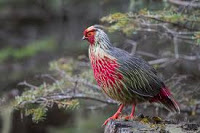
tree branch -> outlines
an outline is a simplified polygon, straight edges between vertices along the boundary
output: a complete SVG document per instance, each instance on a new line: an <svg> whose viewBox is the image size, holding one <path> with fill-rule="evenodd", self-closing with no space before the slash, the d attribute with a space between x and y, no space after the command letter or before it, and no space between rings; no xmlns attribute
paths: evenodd
<svg viewBox="0 0 200 133"><path fill-rule="evenodd" d="M175 5L184 6L189 6L195 8L200 8L200 3L198 2L185 1L181 0L168 0L169 2L175 4Z"/></svg>

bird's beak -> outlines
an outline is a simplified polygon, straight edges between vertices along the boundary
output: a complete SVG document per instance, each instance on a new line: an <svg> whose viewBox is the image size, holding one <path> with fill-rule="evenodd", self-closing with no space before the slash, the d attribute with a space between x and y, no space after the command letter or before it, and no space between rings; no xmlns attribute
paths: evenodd
<svg viewBox="0 0 200 133"><path fill-rule="evenodd" d="M86 40L86 37L84 36L83 35L82 40Z"/></svg>

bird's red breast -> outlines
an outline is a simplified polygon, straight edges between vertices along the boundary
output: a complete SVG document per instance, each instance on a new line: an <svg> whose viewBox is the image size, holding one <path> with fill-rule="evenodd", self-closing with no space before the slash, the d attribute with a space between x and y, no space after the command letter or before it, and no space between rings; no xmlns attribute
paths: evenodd
<svg viewBox="0 0 200 133"><path fill-rule="evenodd" d="M119 64L117 62L115 58L110 57L104 53L98 53L101 51L99 51L96 53L95 54L93 50L90 50L90 58L92 67L94 74L94 76L99 86L102 87L102 88L107 95L113 95L113 93L120 93L121 89L123 89L121 82L122 78L123 80L123 75L118 72L117 69L119 68ZM114 94L115 95L120 95L118 94ZM110 94L111 92L112 94Z"/></svg>

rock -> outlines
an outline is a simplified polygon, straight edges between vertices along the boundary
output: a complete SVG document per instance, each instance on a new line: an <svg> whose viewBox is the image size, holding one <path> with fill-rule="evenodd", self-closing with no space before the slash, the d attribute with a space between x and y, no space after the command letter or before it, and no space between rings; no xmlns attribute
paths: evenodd
<svg viewBox="0 0 200 133"><path fill-rule="evenodd" d="M165 123L163 120L163 122L159 124L151 123L144 123L140 121L134 120L130 121L118 120L111 120L106 126L104 132L105 133L195 133L200 133L200 124L190 123L177 123L166 121Z"/></svg>

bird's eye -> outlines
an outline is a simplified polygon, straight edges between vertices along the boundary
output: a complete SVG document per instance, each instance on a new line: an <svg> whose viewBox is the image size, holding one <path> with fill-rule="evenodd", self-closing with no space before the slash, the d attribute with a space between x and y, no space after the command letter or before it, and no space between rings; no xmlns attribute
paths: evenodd
<svg viewBox="0 0 200 133"><path fill-rule="evenodd" d="M95 32L88 32L87 35L89 37L95 34L93 33Z"/></svg>
<svg viewBox="0 0 200 133"><path fill-rule="evenodd" d="M90 36L92 35L90 31L87 35Z"/></svg>

